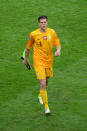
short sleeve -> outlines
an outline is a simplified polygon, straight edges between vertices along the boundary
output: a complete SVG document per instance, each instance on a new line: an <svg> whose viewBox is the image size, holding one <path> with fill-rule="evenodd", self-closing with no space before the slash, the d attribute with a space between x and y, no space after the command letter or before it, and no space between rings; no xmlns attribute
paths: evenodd
<svg viewBox="0 0 87 131"><path fill-rule="evenodd" d="M33 37L31 33L30 33L28 41L26 48L30 50L30 49L32 45L34 40L33 41Z"/></svg>
<svg viewBox="0 0 87 131"><path fill-rule="evenodd" d="M56 47L61 45L60 42L60 41L55 31L54 32L54 44Z"/></svg>

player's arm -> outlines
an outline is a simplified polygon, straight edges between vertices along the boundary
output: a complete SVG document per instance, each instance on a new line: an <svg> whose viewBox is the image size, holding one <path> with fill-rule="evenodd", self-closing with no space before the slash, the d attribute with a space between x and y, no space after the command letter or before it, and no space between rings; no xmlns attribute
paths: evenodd
<svg viewBox="0 0 87 131"><path fill-rule="evenodd" d="M32 66L30 66L28 58L30 50L26 48L25 53L25 57L23 62L30 71L31 67Z"/></svg>
<svg viewBox="0 0 87 131"><path fill-rule="evenodd" d="M60 45L56 47L57 50L55 52L55 56L60 56L61 52L61 45Z"/></svg>
<svg viewBox="0 0 87 131"><path fill-rule="evenodd" d="M29 38L25 51L25 57L23 63L28 67L26 68L31 69L28 57L30 52L31 47L33 43L33 38L31 34L30 34Z"/></svg>
<svg viewBox="0 0 87 131"><path fill-rule="evenodd" d="M61 52L61 46L60 41L56 34L56 32L54 32L54 43L56 48L55 55L56 56L60 56Z"/></svg>
<svg viewBox="0 0 87 131"><path fill-rule="evenodd" d="M28 58L30 50L26 48L25 51L25 57L23 63L26 64L24 65L29 64L29 62Z"/></svg>

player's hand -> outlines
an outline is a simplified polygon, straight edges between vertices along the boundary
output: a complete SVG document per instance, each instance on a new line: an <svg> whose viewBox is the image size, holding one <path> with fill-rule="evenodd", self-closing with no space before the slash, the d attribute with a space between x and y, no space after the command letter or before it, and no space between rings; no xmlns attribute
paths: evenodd
<svg viewBox="0 0 87 131"><path fill-rule="evenodd" d="M28 59L24 59L23 62L30 71L32 69L29 63Z"/></svg>
<svg viewBox="0 0 87 131"><path fill-rule="evenodd" d="M58 50L55 52L55 56L60 56L60 50Z"/></svg>
<svg viewBox="0 0 87 131"><path fill-rule="evenodd" d="M28 59L25 59L24 57L23 64L25 64L25 65L29 63Z"/></svg>

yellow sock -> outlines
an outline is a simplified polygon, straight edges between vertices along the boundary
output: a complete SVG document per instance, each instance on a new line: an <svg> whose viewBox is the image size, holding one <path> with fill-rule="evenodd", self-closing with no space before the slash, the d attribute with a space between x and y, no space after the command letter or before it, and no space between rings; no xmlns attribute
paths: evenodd
<svg viewBox="0 0 87 131"><path fill-rule="evenodd" d="M38 96L41 96L39 92ZM48 86L48 84L46 87L47 90Z"/></svg>
<svg viewBox="0 0 87 131"><path fill-rule="evenodd" d="M40 95L42 98L45 108L49 108L48 105L48 104L47 91L45 90L40 90Z"/></svg>

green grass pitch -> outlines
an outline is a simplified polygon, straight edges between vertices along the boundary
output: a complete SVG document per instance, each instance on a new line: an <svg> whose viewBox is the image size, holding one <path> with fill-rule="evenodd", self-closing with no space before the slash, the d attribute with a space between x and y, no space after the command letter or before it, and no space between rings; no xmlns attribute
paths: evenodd
<svg viewBox="0 0 87 131"><path fill-rule="evenodd" d="M45 1L39 0L1 0L0 3L0 131L87 131L87 0L43 0ZM39 86L34 70L33 66L32 57L33 52L31 48L29 59L32 67L32 71L28 71L26 67L22 63L20 59L26 45L28 38L29 33L34 30L38 28L37 16L41 15L47 15L49 22L48 27L55 29L56 32L60 39L62 46L61 55L58 59L54 57L54 77L49 80L48 94L49 104L52 114L49 118L44 115L44 109L39 103L37 98L39 91Z"/></svg>

